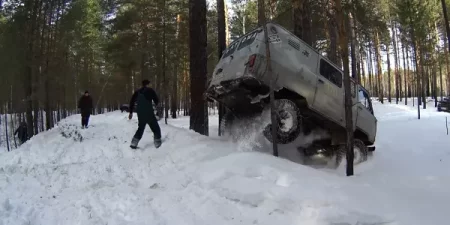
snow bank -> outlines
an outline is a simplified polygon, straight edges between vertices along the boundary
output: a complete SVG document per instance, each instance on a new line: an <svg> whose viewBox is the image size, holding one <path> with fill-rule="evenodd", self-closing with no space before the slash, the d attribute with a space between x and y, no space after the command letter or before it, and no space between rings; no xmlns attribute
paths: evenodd
<svg viewBox="0 0 450 225"><path fill-rule="evenodd" d="M378 130L377 149L371 160L356 167L356 176L348 178L343 175L343 167L337 170L315 169L261 152L242 152L238 143L232 143L219 137L204 137L185 129L188 119L169 120L169 126L161 124L165 141L160 149L153 148L151 131L147 128L138 150L131 150L128 146L137 126L136 118L129 122L125 113L116 112L93 116L90 128L81 131L78 116L69 117L52 130L37 135L17 150L0 155L0 225L31 224L172 224L176 225L245 224L300 224L304 225L347 224L396 224L415 225L448 223L448 203L450 199L450 164L449 137L442 129L444 116L432 115L420 121L409 119L414 109L401 108L390 105L375 104L377 115L380 119ZM395 115L395 119L389 119L388 113ZM217 131L210 130L213 136Z"/></svg>

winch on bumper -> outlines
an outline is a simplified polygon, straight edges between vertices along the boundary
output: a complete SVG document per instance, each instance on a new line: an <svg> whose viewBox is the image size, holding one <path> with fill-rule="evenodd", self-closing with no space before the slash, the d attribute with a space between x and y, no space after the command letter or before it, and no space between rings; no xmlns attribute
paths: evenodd
<svg viewBox="0 0 450 225"><path fill-rule="evenodd" d="M261 81L252 76L244 76L236 79L221 81L220 84L210 86L206 92L206 96L209 100L213 100L217 101L221 103L227 108L235 113L240 114L250 114L263 109L263 104L260 104L260 100L268 96L270 90L268 86Z"/></svg>

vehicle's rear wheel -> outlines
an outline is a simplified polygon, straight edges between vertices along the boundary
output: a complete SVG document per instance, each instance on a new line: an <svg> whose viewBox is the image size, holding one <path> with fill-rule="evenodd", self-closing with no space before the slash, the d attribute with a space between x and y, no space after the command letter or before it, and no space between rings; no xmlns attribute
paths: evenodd
<svg viewBox="0 0 450 225"><path fill-rule="evenodd" d="M290 143L296 139L300 133L302 129L301 130L302 125L301 116L299 108L294 102L288 99L276 99L275 102L276 116L278 124L277 135L277 142L281 144L286 144ZM264 136L271 142L273 141L271 129L271 122L265 128L263 132Z"/></svg>

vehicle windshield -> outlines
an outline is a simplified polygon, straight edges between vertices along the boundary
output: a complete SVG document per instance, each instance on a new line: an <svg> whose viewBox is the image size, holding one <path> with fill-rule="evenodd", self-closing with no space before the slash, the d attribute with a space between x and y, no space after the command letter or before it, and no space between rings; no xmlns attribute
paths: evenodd
<svg viewBox="0 0 450 225"><path fill-rule="evenodd" d="M253 43L256 39L257 35L263 30L261 29L257 29L244 35L233 42L232 42L228 48L224 50L223 54L222 59L227 57L233 54L236 50L238 51L247 46L248 46Z"/></svg>

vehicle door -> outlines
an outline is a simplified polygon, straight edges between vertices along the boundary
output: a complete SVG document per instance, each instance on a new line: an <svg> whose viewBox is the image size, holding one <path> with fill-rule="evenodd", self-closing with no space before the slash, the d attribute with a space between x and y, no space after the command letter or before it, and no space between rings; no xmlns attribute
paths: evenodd
<svg viewBox="0 0 450 225"><path fill-rule="evenodd" d="M360 87L359 88L358 95L357 112L356 127L362 131L362 132L366 133L369 139L369 141L373 142L376 135L377 125L377 120L375 116L374 115L372 104L370 97L368 93L364 88Z"/></svg>
<svg viewBox="0 0 450 225"><path fill-rule="evenodd" d="M333 66L328 62L321 57L319 64L319 74L317 77L317 85L316 94L314 100L313 107L320 113L324 116L342 125L344 124L344 99L343 84L342 79L343 77L342 72Z"/></svg>

